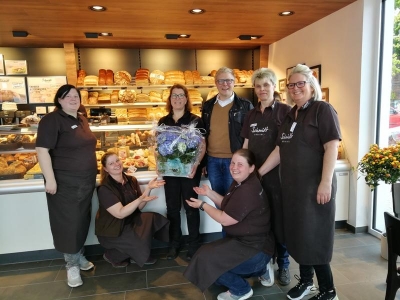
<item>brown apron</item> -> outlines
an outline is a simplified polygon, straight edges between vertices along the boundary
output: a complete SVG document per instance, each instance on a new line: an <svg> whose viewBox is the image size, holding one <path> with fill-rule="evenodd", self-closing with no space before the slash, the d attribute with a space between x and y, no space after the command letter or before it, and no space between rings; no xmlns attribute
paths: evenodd
<svg viewBox="0 0 400 300"><path fill-rule="evenodd" d="M50 223L55 249L63 253L73 254L78 253L85 243L87 236L91 219L91 202L95 186L97 171L92 172L80 172L53 170L57 184L57 192L53 195L46 193Z"/></svg>
<svg viewBox="0 0 400 300"><path fill-rule="evenodd" d="M289 254L301 265L313 265L328 264L332 259L335 222L336 177L333 173L331 201L323 205L317 203L317 190L321 180L324 154L323 145L316 149L307 143L304 133L306 129L303 121L307 113L314 110L311 106L296 119L296 125L293 129L293 121L288 116L281 128L280 143L280 163L283 203L283 213L285 242Z"/></svg>

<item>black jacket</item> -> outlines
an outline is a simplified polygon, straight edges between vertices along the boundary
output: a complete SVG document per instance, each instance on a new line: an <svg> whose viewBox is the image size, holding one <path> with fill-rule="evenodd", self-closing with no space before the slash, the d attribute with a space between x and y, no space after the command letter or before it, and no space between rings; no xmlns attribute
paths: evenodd
<svg viewBox="0 0 400 300"><path fill-rule="evenodd" d="M241 131L243 124L245 115L253 108L252 104L249 100L238 97L234 92L234 99L232 107L229 112L229 130L230 148L232 153L241 148L242 148L244 140L241 136ZM206 141L208 137L210 132L210 124L211 116L217 96L215 96L209 100L204 103L202 109L202 118L206 131Z"/></svg>

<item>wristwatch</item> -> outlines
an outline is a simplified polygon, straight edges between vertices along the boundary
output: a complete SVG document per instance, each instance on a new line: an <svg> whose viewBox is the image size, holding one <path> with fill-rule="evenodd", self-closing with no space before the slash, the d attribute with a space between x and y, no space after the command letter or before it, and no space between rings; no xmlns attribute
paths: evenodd
<svg viewBox="0 0 400 300"><path fill-rule="evenodd" d="M204 208L203 207L206 202L203 201L200 205L199 208L200 210L204 211Z"/></svg>

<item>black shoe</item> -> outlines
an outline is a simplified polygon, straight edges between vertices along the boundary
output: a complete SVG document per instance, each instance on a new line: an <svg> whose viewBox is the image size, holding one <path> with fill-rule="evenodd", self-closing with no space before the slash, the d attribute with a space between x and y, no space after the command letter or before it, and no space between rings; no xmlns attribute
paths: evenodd
<svg viewBox="0 0 400 300"><path fill-rule="evenodd" d="M315 291L316 291L316 289L312 281L308 282L305 282L301 280L299 276L295 275L293 276L299 281L297 285L288 291L287 296L287 298L294 300L299 300L303 298L305 296Z"/></svg>
<svg viewBox="0 0 400 300"><path fill-rule="evenodd" d="M187 260L190 261L191 261L192 257L193 257L197 250L197 249L195 250L188 250L186 257Z"/></svg>
<svg viewBox="0 0 400 300"><path fill-rule="evenodd" d="M291 281L289 269L287 268L280 268L278 271L278 281L280 285L284 286L289 285Z"/></svg>
<svg viewBox="0 0 400 300"><path fill-rule="evenodd" d="M166 259L168 260L172 260L176 258L177 258L177 257L179 253L179 249L174 247L171 247L168 253L167 254Z"/></svg>
<svg viewBox="0 0 400 300"><path fill-rule="evenodd" d="M310 300L338 300L335 289L330 291L322 292L319 293L315 296L309 299Z"/></svg>

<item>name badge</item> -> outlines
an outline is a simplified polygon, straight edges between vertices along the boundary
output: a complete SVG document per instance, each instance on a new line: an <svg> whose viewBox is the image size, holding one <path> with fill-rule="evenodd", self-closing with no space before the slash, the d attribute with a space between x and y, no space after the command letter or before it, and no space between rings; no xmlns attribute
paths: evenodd
<svg viewBox="0 0 400 300"><path fill-rule="evenodd" d="M294 130L297 124L298 123L294 122L293 123L290 129L290 131L292 134Z"/></svg>
<svg viewBox="0 0 400 300"><path fill-rule="evenodd" d="M77 125L72 125L71 128L74 129L78 127Z"/></svg>

